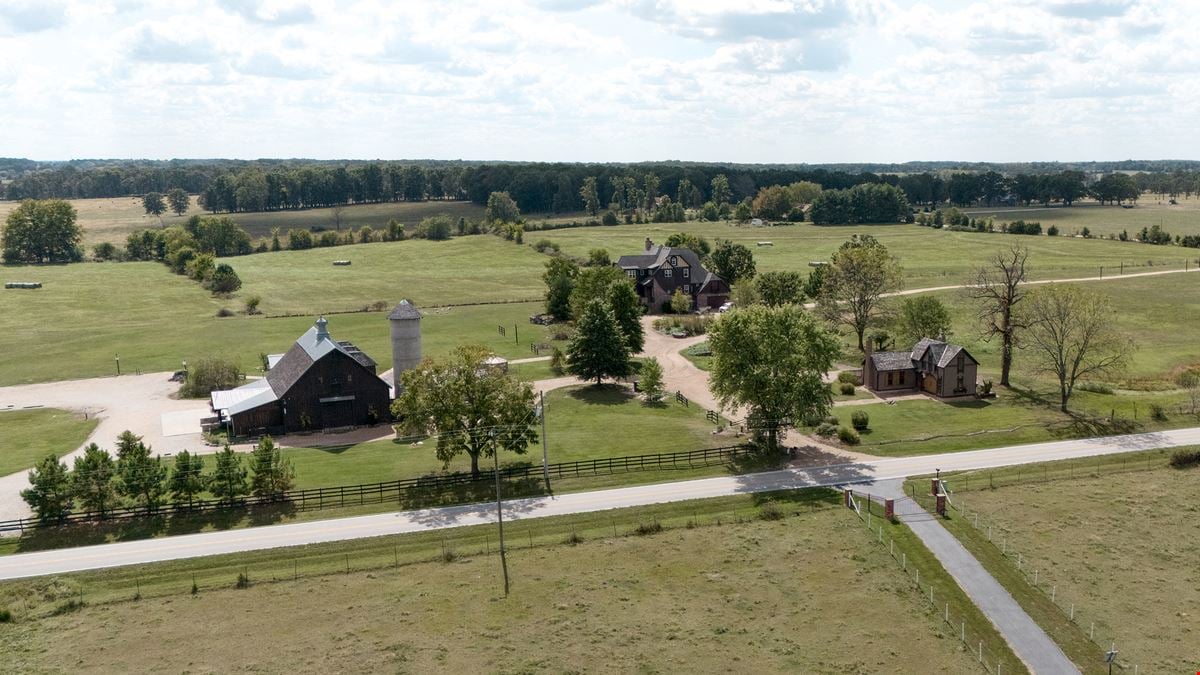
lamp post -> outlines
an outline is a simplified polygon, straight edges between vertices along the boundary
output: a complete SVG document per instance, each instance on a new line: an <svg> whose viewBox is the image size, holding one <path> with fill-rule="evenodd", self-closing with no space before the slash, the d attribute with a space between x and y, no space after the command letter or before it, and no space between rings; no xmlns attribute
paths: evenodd
<svg viewBox="0 0 1200 675"><path fill-rule="evenodd" d="M501 487L498 463L498 450L495 430L491 429L488 434L491 442L493 452L498 526L499 532L499 547L504 583L504 591L505 597L509 596L509 579L507 567L505 542L504 537L503 518L501 494Z"/></svg>

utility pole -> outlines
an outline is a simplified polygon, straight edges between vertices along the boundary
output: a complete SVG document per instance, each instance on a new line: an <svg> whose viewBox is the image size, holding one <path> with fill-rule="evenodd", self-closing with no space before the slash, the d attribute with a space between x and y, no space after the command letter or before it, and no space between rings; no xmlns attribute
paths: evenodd
<svg viewBox="0 0 1200 675"><path fill-rule="evenodd" d="M548 468L548 452L546 432L546 409L544 397L544 392L540 392L539 397L539 415L541 423L541 435L543 451L543 468L544 476L547 492L552 494L550 479Z"/></svg>
<svg viewBox="0 0 1200 675"><path fill-rule="evenodd" d="M506 598L509 594L509 579L507 567L505 542L504 536L500 478L498 463L498 448L496 444L495 431L493 430L488 433L491 437L493 451L496 494L497 513L499 533L499 548L503 574L504 584L504 592Z"/></svg>

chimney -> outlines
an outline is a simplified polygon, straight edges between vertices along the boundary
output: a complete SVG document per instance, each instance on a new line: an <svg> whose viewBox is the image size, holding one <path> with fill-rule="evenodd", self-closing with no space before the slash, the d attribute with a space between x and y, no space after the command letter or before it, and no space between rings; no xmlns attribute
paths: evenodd
<svg viewBox="0 0 1200 675"><path fill-rule="evenodd" d="M324 339L329 339L330 335L327 329L327 321L323 315L318 318L315 324L317 331L316 337L318 342Z"/></svg>
<svg viewBox="0 0 1200 675"><path fill-rule="evenodd" d="M645 239L644 250L648 252L653 248L653 244L652 240L648 237Z"/></svg>

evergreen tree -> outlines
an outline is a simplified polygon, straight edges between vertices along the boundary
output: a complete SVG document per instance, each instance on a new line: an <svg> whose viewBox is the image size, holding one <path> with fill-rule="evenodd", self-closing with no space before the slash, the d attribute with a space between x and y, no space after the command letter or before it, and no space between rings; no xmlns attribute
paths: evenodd
<svg viewBox="0 0 1200 675"><path fill-rule="evenodd" d="M209 491L220 500L224 502L232 503L247 493L247 472L239 456L227 443L223 449L215 455L216 463L213 474L208 478Z"/></svg>
<svg viewBox="0 0 1200 675"><path fill-rule="evenodd" d="M119 479L117 489L120 494L141 503L148 512L154 512L160 505L165 488L164 483L167 476L167 468L162 465L160 458L152 456L151 449L142 442L142 438L126 430L118 438L117 472Z"/></svg>
<svg viewBox="0 0 1200 675"><path fill-rule="evenodd" d="M207 477L203 475L204 460L202 456L192 454L185 450L178 453L167 487L170 492L173 503L178 506L186 504L190 508L195 498L206 489Z"/></svg>
<svg viewBox="0 0 1200 675"><path fill-rule="evenodd" d="M261 439L251 454L251 492L256 496L273 496L277 497L294 486L294 465L289 461L283 459L281 451L267 435Z"/></svg>
<svg viewBox="0 0 1200 675"><path fill-rule="evenodd" d="M66 464L58 460L57 456L52 454L45 457L29 474L30 487L21 491L21 497L33 510L38 519L43 522L59 521L69 514L73 506L74 494L71 480Z"/></svg>
<svg viewBox="0 0 1200 675"><path fill-rule="evenodd" d="M630 351L613 311L602 299L597 298L588 303L577 321L576 332L568 347L568 372L585 380L595 379L598 385L604 377L621 378L630 374Z"/></svg>
<svg viewBox="0 0 1200 675"><path fill-rule="evenodd" d="M85 448L83 455L75 459L73 472L71 476L74 495L84 509L96 513L103 519L118 500L114 484L116 466L110 454L94 443Z"/></svg>
<svg viewBox="0 0 1200 675"><path fill-rule="evenodd" d="M547 285L546 300L546 312L551 315L557 320L564 321L571 319L570 297L574 288L574 281L579 272L579 267L574 261L564 257L555 257L547 261L543 279Z"/></svg>

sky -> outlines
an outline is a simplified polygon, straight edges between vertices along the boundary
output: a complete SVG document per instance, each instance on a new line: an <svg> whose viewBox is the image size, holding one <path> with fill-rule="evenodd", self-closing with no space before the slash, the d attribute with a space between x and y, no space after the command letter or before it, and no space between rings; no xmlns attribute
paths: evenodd
<svg viewBox="0 0 1200 675"><path fill-rule="evenodd" d="M359 0L0 0L0 156L40 159L270 157L563 161L896 162L915 160L1002 161L1200 159L1200 14L1191 0L739 0L457 0L446 2Z"/></svg>

